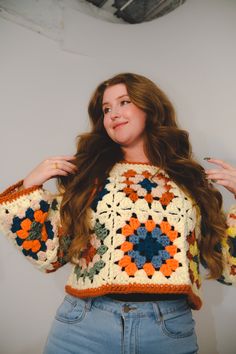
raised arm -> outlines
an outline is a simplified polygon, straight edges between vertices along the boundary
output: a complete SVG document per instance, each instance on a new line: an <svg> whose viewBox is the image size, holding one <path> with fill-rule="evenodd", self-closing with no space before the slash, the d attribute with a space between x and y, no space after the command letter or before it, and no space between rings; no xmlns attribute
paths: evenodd
<svg viewBox="0 0 236 354"><path fill-rule="evenodd" d="M223 239L221 247L222 252L224 261L224 269L222 277L218 280L226 284L231 285L232 283L236 284L236 205L233 205L230 209L226 216L227 224L226 236ZM236 168L229 164L221 160L216 159L206 158L208 162L214 164L219 167L207 170L206 169L207 178L211 180L212 182L223 186L233 194L236 199Z"/></svg>
<svg viewBox="0 0 236 354"><path fill-rule="evenodd" d="M40 164L23 180L5 190L0 196L0 230L7 235L29 260L33 262L40 270L50 272L55 270L67 262L66 254L71 241L70 237L63 234L60 222L59 210L62 197L59 195L56 196L45 190L42 185L45 181L58 175L65 175L76 172L76 167L67 160L74 157L57 157L45 160Z"/></svg>

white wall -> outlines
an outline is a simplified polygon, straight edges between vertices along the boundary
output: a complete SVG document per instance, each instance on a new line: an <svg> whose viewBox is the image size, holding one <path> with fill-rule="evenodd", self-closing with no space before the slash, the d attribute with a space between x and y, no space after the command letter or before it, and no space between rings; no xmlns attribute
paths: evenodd
<svg viewBox="0 0 236 354"><path fill-rule="evenodd" d="M88 128L86 108L89 96L100 81L116 73L123 71L130 71L143 74L155 80L172 100L177 110L180 124L189 131L195 154L204 166L203 156L212 156L224 159L236 166L235 149L236 111L235 107L236 75L235 63L236 59L235 37L236 31L236 2L228 0L188 0L184 5L169 15L149 23L134 26L100 23L93 20L103 34L105 25L108 29L103 36L90 36L94 31L88 33L80 13L72 12L65 14L65 31L61 45L38 34L4 19L0 19L0 110L1 132L0 146L1 190L25 176L28 171L47 156L58 154L69 154L75 151L75 136ZM54 274L45 275L34 269L2 234L0 240L0 277L1 291L0 314L0 354L37 354L41 353L53 316L64 295L64 286L70 270L69 264ZM203 308L194 314L197 321L197 331L199 338L200 354L232 354L236 352L235 327L236 319L235 288L226 287L213 281L205 281L203 285ZM225 208L234 202L230 194L224 190ZM121 37L117 37L118 26L126 26L121 31ZM95 45L99 40L101 44L98 50ZM48 188L54 188L50 182Z"/></svg>

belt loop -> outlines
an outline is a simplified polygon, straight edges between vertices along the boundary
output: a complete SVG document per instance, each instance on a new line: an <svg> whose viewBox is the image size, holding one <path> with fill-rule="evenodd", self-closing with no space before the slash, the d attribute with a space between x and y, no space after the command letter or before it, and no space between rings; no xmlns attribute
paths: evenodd
<svg viewBox="0 0 236 354"><path fill-rule="evenodd" d="M154 302L152 303L154 312L156 317L157 322L162 322L163 318L163 316L159 305L158 302Z"/></svg>
<svg viewBox="0 0 236 354"><path fill-rule="evenodd" d="M85 301L86 301L85 308L88 312L89 310L90 312L94 298L90 297L88 298L86 298Z"/></svg>

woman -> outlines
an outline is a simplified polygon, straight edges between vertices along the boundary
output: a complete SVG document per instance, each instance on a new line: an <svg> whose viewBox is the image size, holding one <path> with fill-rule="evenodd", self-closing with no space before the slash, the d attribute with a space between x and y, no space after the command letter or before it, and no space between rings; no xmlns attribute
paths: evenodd
<svg viewBox="0 0 236 354"><path fill-rule="evenodd" d="M207 158L209 162L217 165L221 168L206 171L193 159L187 132L178 128L173 107L166 95L150 80L140 75L127 73L117 75L99 85L91 98L88 109L92 127L91 132L81 135L78 140L76 156L60 156L47 159L39 165L22 181L3 192L0 201L1 224L3 232L13 239L25 255L41 269L47 272L54 271L69 261L74 265L66 287L67 295L58 310L45 347L45 353L115 353L197 353L198 347L191 310L201 308L199 261L209 270L209 277L230 284L235 281L236 257L234 246L236 237L236 207L232 208L227 218L222 211L222 196L212 185L212 181L224 186L235 195L236 191L236 169L222 161ZM43 183L52 177L58 177L60 195L55 196L43 189Z"/></svg>

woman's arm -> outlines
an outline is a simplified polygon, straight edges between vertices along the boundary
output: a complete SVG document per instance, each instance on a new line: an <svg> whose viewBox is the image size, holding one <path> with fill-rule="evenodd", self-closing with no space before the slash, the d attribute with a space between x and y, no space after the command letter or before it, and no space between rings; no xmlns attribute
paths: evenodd
<svg viewBox="0 0 236 354"><path fill-rule="evenodd" d="M221 250L223 255L224 263L224 269L222 277L218 280L226 284L231 285L232 283L236 283L236 205L233 205L230 209L226 216L227 225L226 234L222 241ZM208 162L215 164L219 167L218 168L206 170L207 178L215 183L223 186L233 194L236 199L236 168L228 164L221 160L216 159L206 158Z"/></svg>
<svg viewBox="0 0 236 354"><path fill-rule="evenodd" d="M225 263L224 266L224 270L222 276L222 278L218 280L221 281L227 284L231 285L232 283L236 284L236 206L232 206L229 211L227 215L227 223L228 227L226 231L226 236L223 240L222 245L222 252Z"/></svg>
<svg viewBox="0 0 236 354"><path fill-rule="evenodd" d="M45 181L60 174L67 174L71 171L76 171L75 166L72 170L72 163L66 160L69 158L65 156L64 161L60 160L60 164L63 168L60 172L58 166L54 166L54 172L52 169L53 158L45 160L39 165L23 180L5 190L0 196L0 230L9 237L25 256L37 266L41 270L48 272L53 271L60 267L67 262L66 254L72 239L63 233L60 221L60 205L62 196L58 195L56 196L45 190L42 185Z"/></svg>

